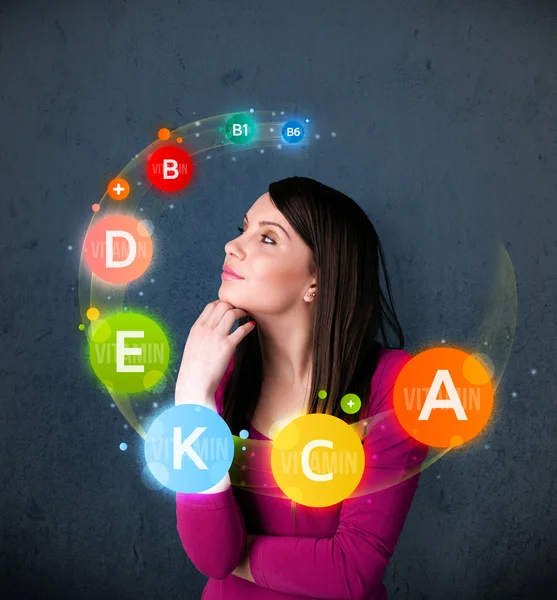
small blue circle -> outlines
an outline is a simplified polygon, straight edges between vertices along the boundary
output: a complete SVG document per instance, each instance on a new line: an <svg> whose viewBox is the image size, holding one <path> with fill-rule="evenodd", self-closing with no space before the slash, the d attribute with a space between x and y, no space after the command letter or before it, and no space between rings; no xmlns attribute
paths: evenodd
<svg viewBox="0 0 557 600"><path fill-rule="evenodd" d="M244 446L242 446L242 450L245 451L246 449L246 447Z"/></svg>
<svg viewBox="0 0 557 600"><path fill-rule="evenodd" d="M227 423L213 410L202 405L190 404L182 404L174 406L160 414L153 422L147 432L144 450L147 465L154 477L164 486L176 492L195 493L205 491L220 481L230 469L234 453L234 440Z"/></svg>
<svg viewBox="0 0 557 600"><path fill-rule="evenodd" d="M298 143L303 139L304 135L304 128L302 124L297 121L289 121L282 127L282 136L284 140L288 143Z"/></svg>
<svg viewBox="0 0 557 600"><path fill-rule="evenodd" d="M240 438L245 439L249 437L249 433L247 430L243 429L239 432L239 434Z"/></svg>
<svg viewBox="0 0 557 600"><path fill-rule="evenodd" d="M121 443L119 446L120 450L123 451L127 450L127 446L128 447L126 443Z"/></svg>

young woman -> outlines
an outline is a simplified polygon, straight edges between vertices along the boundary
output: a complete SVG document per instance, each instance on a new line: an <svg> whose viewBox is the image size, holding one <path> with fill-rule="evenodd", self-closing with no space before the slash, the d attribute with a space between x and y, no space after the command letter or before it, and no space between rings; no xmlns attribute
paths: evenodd
<svg viewBox="0 0 557 600"><path fill-rule="evenodd" d="M231 486L229 473L216 486L200 494L176 494L177 529L185 551L196 567L209 578L202 595L203 600L291 600L307 598L368 600L388 598L381 579L400 535L418 483L420 466L429 448L409 437L394 417L392 393L397 375L412 356L403 349L404 338L395 313L381 243L369 218L353 200L338 191L309 178L291 177L271 184L245 215L240 235L227 243L219 299L206 307L188 335L176 388L176 403L203 403L222 415L234 435L247 428L250 440L272 440L284 424L305 413L327 413L352 423L382 415L381 427L370 427L362 439L367 467L358 490L366 491L328 508L314 508L296 504L287 498L262 494L247 486ZM363 403L359 412L350 416L341 410L340 400L347 393L357 394ZM379 262L384 270L389 304L380 287ZM387 342L386 325L394 331L398 343L394 348ZM318 390L327 390L326 398L319 397ZM240 326L229 334L237 318ZM380 332L382 344L374 339Z"/></svg>

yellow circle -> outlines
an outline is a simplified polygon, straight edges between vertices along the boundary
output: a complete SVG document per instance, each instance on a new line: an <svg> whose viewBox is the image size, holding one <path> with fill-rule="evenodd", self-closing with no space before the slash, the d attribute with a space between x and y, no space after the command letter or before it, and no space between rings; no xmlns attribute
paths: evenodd
<svg viewBox="0 0 557 600"><path fill-rule="evenodd" d="M99 318L100 314L99 310L96 308L92 307L87 310L86 314L87 318L91 321L95 321Z"/></svg>
<svg viewBox="0 0 557 600"><path fill-rule="evenodd" d="M345 499L355 490L363 475L365 464L365 455L361 440L356 431L341 419L328 414L308 414L295 419L282 428L273 442L271 454L271 467L276 483L286 496L298 503L312 507L323 507L333 505Z"/></svg>

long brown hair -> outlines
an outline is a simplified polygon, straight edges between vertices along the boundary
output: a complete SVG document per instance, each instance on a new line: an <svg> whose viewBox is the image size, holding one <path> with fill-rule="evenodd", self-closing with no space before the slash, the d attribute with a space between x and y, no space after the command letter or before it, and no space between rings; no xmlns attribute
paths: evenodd
<svg viewBox="0 0 557 600"><path fill-rule="evenodd" d="M317 280L313 329L312 377L308 413L323 413L333 415L349 423L359 421L358 414L364 414L370 394L371 378L376 368L381 347L403 349L404 337L395 312L381 242L370 219L357 203L341 192L310 178L295 176L269 184L270 199L313 252L312 274ZM262 354L256 329L239 343L235 350L234 365L223 392L223 417L235 436L251 421L259 398L262 382ZM360 411L353 416L342 411L340 400L347 393L357 394L363 403ZM389 299L388 303L381 289L379 273L379 260L383 269ZM388 344L385 324L390 326L399 341L395 347ZM318 398L319 389L328 392L325 399ZM248 315L239 320L240 326L252 317ZM382 337L382 344L374 339L379 331Z"/></svg>

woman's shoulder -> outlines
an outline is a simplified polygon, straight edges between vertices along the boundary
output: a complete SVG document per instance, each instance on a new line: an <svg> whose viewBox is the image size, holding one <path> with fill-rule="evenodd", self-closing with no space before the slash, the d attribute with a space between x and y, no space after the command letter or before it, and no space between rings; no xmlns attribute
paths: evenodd
<svg viewBox="0 0 557 600"><path fill-rule="evenodd" d="M381 347L379 353L377 364L371 380L371 396L369 405L368 414L375 414L380 411L392 408L392 391L398 376L404 367L414 356L404 349L397 349Z"/></svg>

